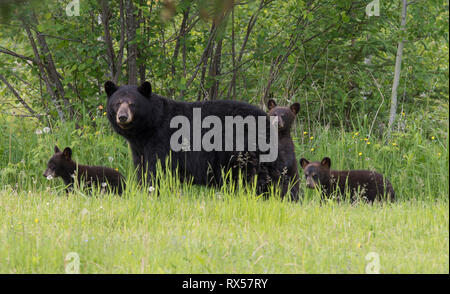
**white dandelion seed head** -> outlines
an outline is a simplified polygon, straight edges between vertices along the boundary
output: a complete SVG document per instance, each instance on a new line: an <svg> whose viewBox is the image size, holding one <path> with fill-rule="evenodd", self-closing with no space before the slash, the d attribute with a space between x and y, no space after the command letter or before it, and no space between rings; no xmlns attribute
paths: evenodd
<svg viewBox="0 0 450 294"><path fill-rule="evenodd" d="M151 187L150 185L149 190L150 193L154 191L155 189L152 185Z"/></svg>
<svg viewBox="0 0 450 294"><path fill-rule="evenodd" d="M48 127L44 127L42 131L45 133L49 133L50 132L50 128Z"/></svg>
<svg viewBox="0 0 450 294"><path fill-rule="evenodd" d="M42 134L42 130L38 129L34 132L38 135L41 135Z"/></svg>
<svg viewBox="0 0 450 294"><path fill-rule="evenodd" d="M110 156L111 157L108 157L109 162L111 162L115 159L114 158Z"/></svg>
<svg viewBox="0 0 450 294"><path fill-rule="evenodd" d="M106 184L108 183L105 182L101 183L101 185L102 187L106 187L108 185Z"/></svg>

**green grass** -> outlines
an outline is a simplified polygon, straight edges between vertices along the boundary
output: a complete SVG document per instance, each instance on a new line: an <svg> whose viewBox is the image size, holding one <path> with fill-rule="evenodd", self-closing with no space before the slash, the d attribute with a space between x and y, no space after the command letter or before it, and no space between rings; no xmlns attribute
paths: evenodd
<svg viewBox="0 0 450 294"><path fill-rule="evenodd" d="M35 134L35 123L4 118L4 135L0 145L0 273L64 273L67 253L75 252L80 256L80 273L364 273L370 261L365 258L370 251L380 255L380 273L449 273L449 223L448 112L443 122L407 121L405 130L393 133L390 139L370 132L370 124L363 121L353 130L322 127L306 128L300 123L294 132L297 157L318 160L325 156L331 157L333 169L374 169L386 175L393 184L398 201L392 204L379 205L320 202L315 191L306 190L302 182L303 200L294 204L273 197L268 200L260 199L250 191L229 186L213 189L181 183L169 175L161 177L162 183L159 197L147 194L147 188L138 188L131 176L133 169L127 143L112 131L101 112L95 121L80 121L78 130L73 123L52 126L51 133ZM90 194L79 191L66 195L60 178L49 182L42 175L55 143L61 148L68 146L73 148L75 160L82 164L105 165L118 169L128 177L128 187L123 197L95 192Z"/></svg>
<svg viewBox="0 0 450 294"><path fill-rule="evenodd" d="M308 201L300 205L272 199L265 201L242 195L220 197L219 193L212 196L197 189L197 193L178 197L163 193L159 200L144 193L135 193L132 199L113 196L87 197L80 195L63 196L57 193L40 192L34 193L5 191L0 193L0 243L0 273L64 273L64 258L70 252L76 252L80 257L80 273L364 273L368 262L365 258L370 251L380 254L380 273L449 273L449 210L448 201L426 202L411 201L387 205L360 205L353 207L347 204L326 203L321 205L315 201Z"/></svg>

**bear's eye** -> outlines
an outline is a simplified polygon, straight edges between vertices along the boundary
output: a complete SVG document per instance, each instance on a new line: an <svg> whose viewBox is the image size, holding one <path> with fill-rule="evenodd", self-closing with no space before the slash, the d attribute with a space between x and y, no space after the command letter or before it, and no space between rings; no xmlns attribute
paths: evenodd
<svg viewBox="0 0 450 294"><path fill-rule="evenodd" d="M318 179L318 175L316 173L314 176L313 174L313 179L316 180Z"/></svg>

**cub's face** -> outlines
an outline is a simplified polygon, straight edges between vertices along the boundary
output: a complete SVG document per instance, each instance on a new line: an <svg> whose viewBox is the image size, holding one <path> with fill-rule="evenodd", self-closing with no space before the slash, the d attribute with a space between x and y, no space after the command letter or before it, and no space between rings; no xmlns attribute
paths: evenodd
<svg viewBox="0 0 450 294"><path fill-rule="evenodd" d="M300 158L300 164L304 172L307 187L313 189L317 187L321 184L328 182L330 178L330 173L331 161L328 157L324 157L321 162L310 162L304 158Z"/></svg>
<svg viewBox="0 0 450 294"><path fill-rule="evenodd" d="M63 172L68 169L68 166L71 161L71 156L72 152L70 148L68 147L65 148L64 151L60 151L60 150L56 145L54 149L55 152L48 162L47 167L47 168L44 172L43 176L49 179L55 178L61 176L66 173Z"/></svg>
<svg viewBox="0 0 450 294"><path fill-rule="evenodd" d="M270 99L268 103L269 115L278 117L278 129L281 130L288 130L292 127L291 126L295 119L296 114L298 113L300 105L297 103L292 104L290 107L285 107L277 106L274 100Z"/></svg>
<svg viewBox="0 0 450 294"><path fill-rule="evenodd" d="M105 91L108 97L107 104L107 108L108 118L113 126L116 126L123 130L131 129L141 120L145 118L144 109L148 109L150 102L149 102L152 92L150 83L145 82L140 86L125 85L123 86L116 86L113 82L109 81L105 83Z"/></svg>

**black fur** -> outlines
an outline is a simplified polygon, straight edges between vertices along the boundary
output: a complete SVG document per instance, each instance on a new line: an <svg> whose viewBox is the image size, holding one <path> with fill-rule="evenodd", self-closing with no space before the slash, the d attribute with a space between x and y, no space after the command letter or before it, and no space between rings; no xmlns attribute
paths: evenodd
<svg viewBox="0 0 450 294"><path fill-rule="evenodd" d="M61 152L56 145L54 149L55 152L48 162L47 167L43 175L46 177L61 177L67 187L66 189L67 193L72 188L75 181L75 176L78 183L83 181L87 187L106 184L106 189L110 189L115 193L121 195L125 185L125 178L117 171L108 167L80 165L71 159L72 151L68 146Z"/></svg>
<svg viewBox="0 0 450 294"><path fill-rule="evenodd" d="M279 158L277 166L277 170L281 170L282 189L281 196L283 197L288 191L290 184L291 186L290 194L291 200L298 201L299 183L299 179L297 163L295 152L295 147L291 135L291 128L300 107L299 103L295 103L288 107L277 106L276 102L272 98L268 102L269 115L278 117L278 138L279 142L278 147L278 156Z"/></svg>
<svg viewBox="0 0 450 294"><path fill-rule="evenodd" d="M331 159L327 157L324 157L321 162L310 162L302 157L300 160L300 164L304 171L307 185L310 188L314 188L318 185L320 185L325 196L328 196L338 190L340 195L346 191L350 191L351 199L352 201L356 200L356 196L359 192L362 198L370 202L377 200L388 200L393 201L395 198L395 193L391 183L382 174L368 170L359 170L339 171L331 170Z"/></svg>
<svg viewBox="0 0 450 294"><path fill-rule="evenodd" d="M183 151L173 152L170 147L170 138L177 128L170 128L170 122L173 117L180 115L187 117L191 124L191 150L193 146L193 108L201 108L202 119L210 115L218 116L222 123L222 147L225 143L224 126L225 116L255 116L265 116L267 120L266 125L266 133L269 137L269 124L267 115L260 109L247 103L234 101L216 101L184 102L174 101L151 92L151 85L147 81L138 87L131 85L116 86L111 82L105 82L105 89L108 98L107 105L107 112L108 118L114 130L128 141L132 151L133 162L137 169L140 182L142 182L144 173L147 172L147 181L151 183L155 176L157 160L161 160L162 168L165 169L165 158L171 154L171 170L178 168L178 175L181 180L192 180L194 184L209 185L222 185L222 171L232 170L233 179L237 178L238 172L242 170L245 180L251 181L256 174L259 178L258 185L258 192L267 192L267 186L273 179L277 180L277 171L273 168L275 163L259 163L259 156L262 152L257 148L255 152L248 151L247 140L245 140L245 147L243 152L231 151ZM130 116L126 124L120 124L126 119L122 116ZM121 121L116 115L121 108ZM210 129L202 129L202 137ZM247 131L244 135L247 139Z"/></svg>

